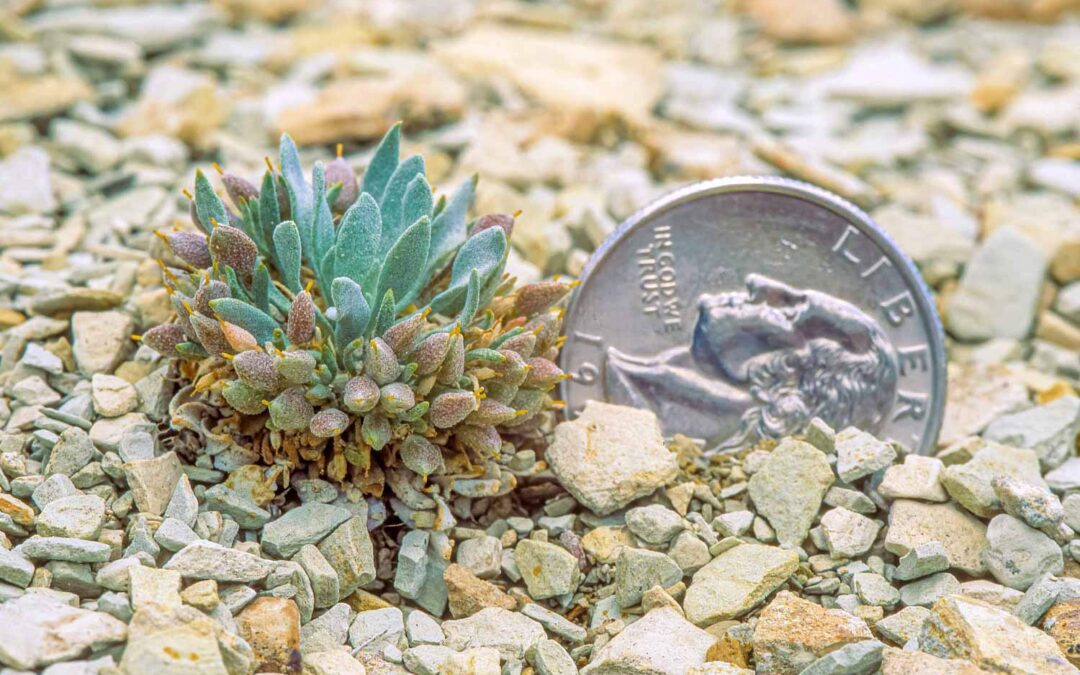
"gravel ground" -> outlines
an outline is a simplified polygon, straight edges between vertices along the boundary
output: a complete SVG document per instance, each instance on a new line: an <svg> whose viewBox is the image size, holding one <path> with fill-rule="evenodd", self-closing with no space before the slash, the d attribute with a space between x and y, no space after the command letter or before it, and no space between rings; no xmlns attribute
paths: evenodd
<svg viewBox="0 0 1080 675"><path fill-rule="evenodd" d="M546 3L505 0L223 0L177 3L70 0L14 0L0 12L0 323L0 672L92 673L559 674L1074 673L1080 663L1080 398L1080 21L1075 0L741 0L580 0ZM822 185L865 207L915 260L937 298L949 339L949 399L937 457L920 457L862 431L815 425L804 435L709 459L683 437L665 444L652 413L601 404L552 429L548 446L502 458L519 487L505 498L454 498L435 529L406 529L376 495L358 498L315 476L282 484L241 450L194 456L167 422L178 373L130 336L169 319L173 308L158 275L156 230L186 223L194 172L215 162L255 179L283 130L294 136L307 166L336 152L361 171L377 139L400 118L440 194L479 173L477 213L520 211L508 269L523 282L574 274L618 222L662 192L701 179L749 173L790 175Z"/></svg>

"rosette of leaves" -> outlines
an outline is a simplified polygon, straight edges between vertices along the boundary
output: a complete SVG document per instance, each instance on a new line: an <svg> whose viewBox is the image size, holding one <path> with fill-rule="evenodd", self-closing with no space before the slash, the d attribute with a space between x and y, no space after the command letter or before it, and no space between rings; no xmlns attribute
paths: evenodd
<svg viewBox="0 0 1080 675"><path fill-rule="evenodd" d="M258 186L227 172L221 178L232 205L225 204L205 174L196 174L191 216L198 231L159 232L174 260L161 264L176 318L141 335L142 342L177 362L180 373L192 382L182 397L204 417L194 425L174 410L173 423L213 439L217 450L223 437L289 473L323 476L377 497L388 484L409 514L443 505L451 493L490 497L510 491L516 479L505 466L508 440L537 426L554 403L549 392L565 376L556 364L563 311L556 305L574 285L556 280L517 287L504 273L514 218L498 214L467 221L476 181L468 180L449 196L434 197L421 156L399 159L400 131L395 125L381 141L360 180L340 156L326 165L316 162L309 184L291 138L281 137L279 171L269 165Z"/></svg>

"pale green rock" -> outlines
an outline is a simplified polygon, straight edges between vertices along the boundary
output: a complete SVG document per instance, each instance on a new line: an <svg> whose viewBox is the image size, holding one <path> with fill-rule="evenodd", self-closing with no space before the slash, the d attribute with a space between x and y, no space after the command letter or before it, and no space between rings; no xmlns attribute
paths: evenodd
<svg viewBox="0 0 1080 675"><path fill-rule="evenodd" d="M995 477L1004 475L1041 487L1045 486L1040 471L1038 455L1031 450L1003 445L992 441L985 441L968 462L947 467L941 474L941 482L951 497L969 511L983 518L990 518L1001 512L1001 503L993 488L992 482Z"/></svg>
<svg viewBox="0 0 1080 675"><path fill-rule="evenodd" d="M376 570L372 544L366 525L367 520L366 511L363 515L355 516L339 526L318 545L318 549L336 573L339 581L339 597L344 598L351 594L358 588L374 579Z"/></svg>
<svg viewBox="0 0 1080 675"><path fill-rule="evenodd" d="M771 593L785 583L798 567L799 557L795 551L757 544L742 544L725 552L694 574L693 579L687 590L683 605L688 620L696 625L703 626L716 622L740 617L762 602Z"/></svg>
<svg viewBox="0 0 1080 675"><path fill-rule="evenodd" d="M307 544L316 544L351 516L347 509L334 505L311 502L290 510L281 517L271 521L263 527L261 541L264 550L271 555L281 558L289 558L299 551L301 547Z"/></svg>
<svg viewBox="0 0 1080 675"><path fill-rule="evenodd" d="M630 607L639 603L644 592L654 586L668 587L682 579L683 573L677 562L663 553L639 549L626 548L620 553L615 566L615 581L617 602L620 607Z"/></svg>
<svg viewBox="0 0 1080 675"><path fill-rule="evenodd" d="M834 474L824 453L808 443L786 438L772 451L759 470L749 480L748 493L759 515L765 517L776 533L777 540L783 544L800 545L806 537L828 489L834 480Z"/></svg>
<svg viewBox="0 0 1080 675"><path fill-rule="evenodd" d="M575 591L582 580L579 560L563 547L550 543L526 539L520 541L515 548L514 558L532 599L541 600L564 595Z"/></svg>

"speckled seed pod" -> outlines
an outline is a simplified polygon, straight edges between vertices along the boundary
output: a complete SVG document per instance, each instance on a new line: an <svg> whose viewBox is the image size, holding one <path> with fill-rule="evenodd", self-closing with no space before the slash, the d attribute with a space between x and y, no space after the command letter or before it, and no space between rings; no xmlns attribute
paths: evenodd
<svg viewBox="0 0 1080 675"><path fill-rule="evenodd" d="M226 172L221 175L222 182L230 199L237 208L242 208L245 202L257 201L259 197L259 189L249 181L241 177L231 173Z"/></svg>
<svg viewBox="0 0 1080 675"><path fill-rule="evenodd" d="M328 408L320 411L313 416L309 424L309 429L312 434L321 438L330 438L342 434L347 428L349 424L349 417L343 412L335 408Z"/></svg>
<svg viewBox="0 0 1080 675"><path fill-rule="evenodd" d="M442 365L450 346L450 333L443 331L432 334L422 340L414 355L414 359L417 364L417 374L421 376L432 374Z"/></svg>
<svg viewBox="0 0 1080 675"><path fill-rule="evenodd" d="M416 402L414 392L410 386L401 382L393 382L382 387L380 395L380 403L383 410L389 414L394 415L402 413L414 406Z"/></svg>
<svg viewBox="0 0 1080 675"><path fill-rule="evenodd" d="M233 351L238 352L249 350L258 349L258 344L256 338L251 333L237 325L223 321L218 322L226 339Z"/></svg>
<svg viewBox="0 0 1080 675"><path fill-rule="evenodd" d="M171 252L186 263L197 269L206 269L213 264L207 239L205 235L194 232L182 231L165 234Z"/></svg>
<svg viewBox="0 0 1080 675"><path fill-rule="evenodd" d="M532 418L543 409L545 403L548 399L548 395L545 391L537 389L527 389L523 388L518 391L510 405L525 412L514 420L503 425L511 427L522 424Z"/></svg>
<svg viewBox="0 0 1080 675"><path fill-rule="evenodd" d="M210 249L216 261L231 267L243 275L251 275L258 259L258 250L256 244L240 229L227 225L218 225L214 230L210 238Z"/></svg>
<svg viewBox="0 0 1080 675"><path fill-rule="evenodd" d="M528 374L529 369L527 363L520 355L515 352L507 350L499 350L506 359L499 370L503 376L501 382L511 386L520 386L525 380Z"/></svg>
<svg viewBox="0 0 1080 675"><path fill-rule="evenodd" d="M469 424L484 425L488 424L495 425L499 425L514 419L518 416L517 410L494 399L489 397L480 401L477 410L470 414L464 421Z"/></svg>
<svg viewBox="0 0 1080 675"><path fill-rule="evenodd" d="M295 345L301 345L313 340L315 331L315 307L309 294L305 291L301 291L294 298L288 314L286 335L291 343Z"/></svg>
<svg viewBox="0 0 1080 675"><path fill-rule="evenodd" d="M478 406L478 399L472 392L462 391L451 391L439 395L432 401L429 413L430 422L437 428L449 428L462 422L468 415L476 410Z"/></svg>
<svg viewBox="0 0 1080 675"><path fill-rule="evenodd" d="M179 293L174 293L169 297L177 318L177 324L188 339L193 342L198 342L198 337L190 320L190 314L193 309L191 305L191 299Z"/></svg>
<svg viewBox="0 0 1080 675"><path fill-rule="evenodd" d="M342 212L346 210L355 202L359 195L359 190L355 173L343 158L337 157L325 167L325 184L329 187L339 183L343 186L332 206L335 211Z"/></svg>
<svg viewBox="0 0 1080 675"><path fill-rule="evenodd" d="M305 399L303 387L293 387L286 390L273 399L269 406L270 420L274 428L282 430L298 430L307 428L315 413L313 406Z"/></svg>
<svg viewBox="0 0 1080 675"><path fill-rule="evenodd" d="M465 424L456 428L454 432L457 439L468 448L483 458L497 457L501 449L501 437L495 427L490 425L478 426Z"/></svg>
<svg viewBox="0 0 1080 675"><path fill-rule="evenodd" d="M384 416L377 413L372 413L364 416L361 426L361 436L364 442L368 444L374 451L380 451L389 442L391 434L391 426L389 420Z"/></svg>
<svg viewBox="0 0 1080 675"><path fill-rule="evenodd" d="M515 352L525 359L531 358L534 352L537 342L537 336L531 332L527 332L511 337L502 343L501 349L509 350Z"/></svg>
<svg viewBox="0 0 1080 675"><path fill-rule="evenodd" d="M218 322L200 314L196 313L189 316L191 322L200 343L206 351L210 354L219 356L224 353L231 353L232 349L227 340Z"/></svg>
<svg viewBox="0 0 1080 675"><path fill-rule="evenodd" d="M304 384L309 381L316 368L316 360L308 351L291 351L275 354L275 370L287 381L294 384Z"/></svg>
<svg viewBox="0 0 1080 675"><path fill-rule="evenodd" d="M399 456L405 467L424 478L442 471L444 462L440 449L425 438L417 434L411 434L402 443L399 450Z"/></svg>
<svg viewBox="0 0 1080 675"><path fill-rule="evenodd" d="M523 286L516 291L513 312L521 316L528 316L547 309L564 297L577 284L558 281L543 281Z"/></svg>
<svg viewBox="0 0 1080 675"><path fill-rule="evenodd" d="M418 312L390 327L381 338L390 346L395 354L407 354L412 350L419 332L424 326L427 312Z"/></svg>
<svg viewBox="0 0 1080 675"><path fill-rule="evenodd" d="M546 359L539 357L535 357L528 361L529 369L528 373L522 386L526 387L542 389L547 389L566 378L565 373L554 363Z"/></svg>
<svg viewBox="0 0 1080 675"><path fill-rule="evenodd" d="M273 357L261 351L249 350L237 354L232 361L233 368L241 380L253 388L266 392L273 392L280 388L282 379L275 368L275 362Z"/></svg>
<svg viewBox="0 0 1080 675"><path fill-rule="evenodd" d="M394 381L400 373L401 368L394 352L385 341L380 338L371 339L365 349L364 362L364 373L373 379L380 386Z"/></svg>
<svg viewBox="0 0 1080 675"><path fill-rule="evenodd" d="M538 350L547 350L555 346L560 337L562 328L564 312L560 309L545 312L536 316L527 323L525 329L536 335L537 341L536 346Z"/></svg>
<svg viewBox="0 0 1080 675"><path fill-rule="evenodd" d="M176 345L188 340L181 327L177 324L167 323L148 329L141 337L141 342L164 356L168 357L176 355Z"/></svg>
<svg viewBox="0 0 1080 675"><path fill-rule="evenodd" d="M343 403L349 410L355 413L365 413L371 410L380 402L380 389L372 378L365 376L358 376L350 379L345 385L343 395Z"/></svg>
<svg viewBox="0 0 1080 675"><path fill-rule="evenodd" d="M213 280L200 286L196 291L194 297L194 308L199 312L207 316L213 316L214 313L210 304L210 301L222 298L227 298L231 296L230 290L227 284L218 280Z"/></svg>
<svg viewBox="0 0 1080 675"><path fill-rule="evenodd" d="M465 350L463 337L459 332L451 336L447 355L442 365L439 370L437 377L438 382L445 385L453 385L463 376L464 372Z"/></svg>
<svg viewBox="0 0 1080 675"><path fill-rule="evenodd" d="M239 380L231 380L226 382L222 390L222 395L230 407L243 414L254 415L262 413L266 408L264 401L264 393Z"/></svg>
<svg viewBox="0 0 1080 675"><path fill-rule="evenodd" d="M484 215L479 217L472 231L470 236L475 236L483 231L497 226L503 230L508 240L512 234L515 221L513 215L498 213Z"/></svg>

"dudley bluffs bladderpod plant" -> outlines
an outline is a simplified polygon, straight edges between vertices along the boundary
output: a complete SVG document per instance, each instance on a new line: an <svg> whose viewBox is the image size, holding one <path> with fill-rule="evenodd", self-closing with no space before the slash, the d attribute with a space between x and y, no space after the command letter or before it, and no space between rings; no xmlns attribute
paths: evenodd
<svg viewBox="0 0 1080 675"><path fill-rule="evenodd" d="M419 155L399 161L400 131L396 125L382 140L360 182L341 157L325 166L316 162L310 185L304 178L295 144L285 135L280 144L280 171L267 170L259 187L227 172L221 178L236 211L225 206L204 174L197 173L191 215L199 231L159 232L178 262L162 266L177 318L144 333L142 342L178 362L180 374L190 381L171 404L173 428L199 435L197 451L213 457L218 468L260 461L280 468L276 475L326 476L352 491L380 496L387 483L397 499L393 505L423 525L421 512L442 511L451 493L474 497L506 494L516 478L497 460L510 450L506 440L536 426L553 403L548 392L565 376L555 364L563 310L554 307L573 285L555 280L516 288L504 272L513 217L493 214L466 223L476 180L467 181L449 198L434 198Z"/></svg>

